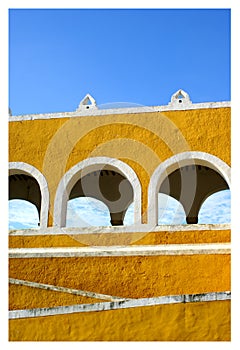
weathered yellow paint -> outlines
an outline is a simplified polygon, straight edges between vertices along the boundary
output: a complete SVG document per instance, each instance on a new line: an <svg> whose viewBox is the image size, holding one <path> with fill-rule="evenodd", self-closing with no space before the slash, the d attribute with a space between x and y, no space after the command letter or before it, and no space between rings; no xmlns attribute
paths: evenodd
<svg viewBox="0 0 240 350"><path fill-rule="evenodd" d="M101 233L89 234L79 234L73 235L69 234L59 235L53 235L49 234L47 235L25 236L9 236L9 248L26 248L49 247L68 247L87 246L91 245L96 246L126 245L144 245L167 244L181 244L204 243L217 243L230 242L230 230L204 230L200 231L194 230L196 231L164 231L144 233L109 233L105 234Z"/></svg>
<svg viewBox="0 0 240 350"><path fill-rule="evenodd" d="M53 208L53 203L57 186L60 180L66 171L79 162L89 157L97 155L115 157L128 163L136 172L142 186L142 197L143 201L142 212L145 213L147 208L147 190L149 177L157 166L172 155L186 151L198 151L207 152L218 157L230 165L230 108L211 108L205 109L134 114L111 115L67 118L13 122L9 123L9 161L19 161L28 163L34 166L44 174L48 182L50 191L50 210L49 225L53 224L51 216ZM139 152L137 157L133 145L134 141ZM123 144L119 148L118 140Z"/></svg>
<svg viewBox="0 0 240 350"><path fill-rule="evenodd" d="M212 302L162 305L113 310L100 312L88 312L26 319L12 320L9 321L9 340L20 341L230 341L230 301Z"/></svg>
<svg viewBox="0 0 240 350"><path fill-rule="evenodd" d="M209 109L186 111L180 111L177 115L171 111L166 112L166 115L176 124L183 134L192 150L197 150L215 155L230 165L231 161L231 136L230 125L231 121L230 116L230 108L223 108L219 109ZM182 122L178 119L182 118Z"/></svg>
<svg viewBox="0 0 240 350"><path fill-rule="evenodd" d="M230 255L201 255L153 256L86 257L68 258L32 258L10 259L9 266L9 277L19 279L36 282L56 285L69 288L84 290L105 294L128 298L140 298L166 295L189 294L227 291L230 290Z"/></svg>

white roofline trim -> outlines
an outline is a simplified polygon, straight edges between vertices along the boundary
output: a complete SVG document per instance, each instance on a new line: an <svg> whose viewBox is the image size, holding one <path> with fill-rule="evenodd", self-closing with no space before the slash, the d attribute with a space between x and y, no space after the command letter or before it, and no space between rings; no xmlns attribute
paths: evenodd
<svg viewBox="0 0 240 350"><path fill-rule="evenodd" d="M132 114L149 113L170 111L193 110L199 109L220 108L224 108L231 107L231 101L223 101L221 102L215 102L195 103L187 105L172 105L154 106L132 107L124 108L102 109L96 109L92 108L71 112L47 113L41 114L30 114L15 116L9 116L9 122L12 122L28 120L49 119L69 118L76 117L96 116L126 114Z"/></svg>

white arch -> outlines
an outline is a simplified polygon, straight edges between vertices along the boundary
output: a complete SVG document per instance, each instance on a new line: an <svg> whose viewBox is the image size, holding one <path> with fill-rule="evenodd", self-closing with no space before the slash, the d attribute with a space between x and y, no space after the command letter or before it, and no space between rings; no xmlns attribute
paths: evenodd
<svg viewBox="0 0 240 350"><path fill-rule="evenodd" d="M66 224L66 219L67 203L71 190L79 178L80 173L84 170L84 176L94 171L100 170L103 167L107 165L110 170L114 170L118 172L124 176L128 180L132 186L134 195L133 199L134 211L134 224L141 223L141 186L138 178L135 172L130 166L123 162L117 159L106 157L94 157L83 160L71 168L62 178L58 186L56 193L54 204L54 226L60 227L64 227Z"/></svg>
<svg viewBox="0 0 240 350"><path fill-rule="evenodd" d="M193 164L195 162L200 165L206 166L214 170L220 174L224 179L230 189L231 183L231 168L223 161L219 158L215 156L208 153L195 151L189 151L174 155L163 162L156 168L151 177L148 189L148 223L152 225L158 225L158 192L161 184L167 176L180 167Z"/></svg>
<svg viewBox="0 0 240 350"><path fill-rule="evenodd" d="M47 228L48 222L49 199L49 191L47 182L45 177L44 176L38 169L31 165L27 163L21 162L9 162L9 175L21 174L25 174L33 177L38 183L40 188L41 196L41 200L40 221L40 229L44 229Z"/></svg>

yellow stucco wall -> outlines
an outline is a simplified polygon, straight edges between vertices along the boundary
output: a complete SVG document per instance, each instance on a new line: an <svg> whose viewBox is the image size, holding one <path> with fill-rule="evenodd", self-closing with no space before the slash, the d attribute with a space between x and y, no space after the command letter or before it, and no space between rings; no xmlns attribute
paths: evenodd
<svg viewBox="0 0 240 350"><path fill-rule="evenodd" d="M147 190L150 176L160 163L175 154L187 151L197 151L206 152L216 156L230 165L230 108L210 108L204 109L133 114L123 114L52 119L30 120L9 123L9 162L25 162L31 164L44 174L48 182L50 193L50 212L53 212L53 203L57 186L61 178L72 166L89 157L104 156L120 159L130 165L136 173L142 186L142 212L146 213L147 203ZM50 227L52 223L52 215L50 215L49 223Z"/></svg>
<svg viewBox="0 0 240 350"><path fill-rule="evenodd" d="M146 213L149 178L160 163L173 155L187 151L207 152L218 157L230 166L230 108L211 108L207 109L132 114L109 115L9 122L9 162L25 162L37 168L47 178L50 194L50 205L49 226L52 225L53 204L57 187L62 177L70 168L88 157L105 156L119 159L130 165L136 173L142 186L142 212ZM230 290L230 255L196 254L197 255L158 256L87 257L83 258L27 258L9 260L9 277L19 279L129 298L139 298L166 295L218 292ZM15 320L9 320L9 340L16 340L230 340L230 301L225 301L213 302L165 305L99 312L93 312ZM189 231L164 232L132 233L137 239L130 239L129 233L89 234L77 239L68 235L9 236L9 248L60 247L72 247L92 245L112 245L117 239L118 245L134 244L138 245L161 244L230 242L230 230ZM82 303L96 302L99 300L22 286L10 285L9 292L10 309L46 307Z"/></svg>
<svg viewBox="0 0 240 350"><path fill-rule="evenodd" d="M151 256L63 258L49 258L9 259L9 277L35 282L55 285L76 289L128 298L145 298L157 296L217 292L230 290L230 255L210 255ZM218 301L216 302L202 302L183 304L158 305L106 311L77 313L73 314L22 319L9 321L9 339L13 341L35 340L102 341L136 341L140 340L165 341L199 341L230 340L230 301ZM32 308L60 306L99 302L101 300L71 295L64 293L17 285L10 285L9 292L9 310Z"/></svg>
<svg viewBox="0 0 240 350"><path fill-rule="evenodd" d="M230 289L230 256L223 254L218 255L210 254L196 254L194 255L187 255L139 256L84 257L68 258L32 258L10 259L9 266L9 277L24 280L89 291L91 292L112 295L127 298L140 298L169 295L188 294L229 291ZM29 298L30 294L21 294L21 298Z"/></svg>
<svg viewBox="0 0 240 350"><path fill-rule="evenodd" d="M230 301L205 302L182 304L176 304L131 308L114 310L99 312L88 312L26 319L10 320L9 325L9 339L15 341L230 341Z"/></svg>

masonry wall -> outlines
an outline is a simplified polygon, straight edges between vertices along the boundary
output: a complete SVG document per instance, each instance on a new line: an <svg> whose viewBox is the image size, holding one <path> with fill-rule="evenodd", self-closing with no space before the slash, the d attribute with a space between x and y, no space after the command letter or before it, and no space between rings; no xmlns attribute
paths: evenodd
<svg viewBox="0 0 240 350"><path fill-rule="evenodd" d="M230 341L231 337L230 328L230 301L211 301L213 302L181 304L162 305L95 312L75 313L75 314L51 316L28 319L11 320L9 324L9 334L10 340L19 341Z"/></svg>
<svg viewBox="0 0 240 350"><path fill-rule="evenodd" d="M174 254L169 253L152 256L103 256L75 257L68 257L67 252L64 257L9 258L9 278L43 284L46 288L13 284L9 284L9 310L28 310L40 308L50 308L81 304L87 305L102 302L101 295L129 299L149 298L163 296L216 293L230 290L230 253L208 253ZM169 341L178 340L199 341L230 340L230 300L225 300L212 301L162 305L146 306L114 310L78 313L49 316L42 316L9 320L9 340L29 340L33 341L40 340L85 340L89 341L98 340L104 341L119 340L159 340ZM47 285L64 287L70 290L77 290L88 291L96 293L95 298L70 294L66 292L47 290ZM105 247L99 247L103 252Z"/></svg>
<svg viewBox="0 0 240 350"><path fill-rule="evenodd" d="M9 277L24 280L95 292L105 294L126 298L144 298L157 296L230 291L230 256L223 254L219 255L209 254L194 254L196 255L160 256L140 256L104 257L48 258L10 259L9 268ZM29 305L29 308L38 307L31 304L31 290L27 290L25 294L22 290L17 296L17 299L22 300L22 304ZM12 304L15 298L10 298Z"/></svg>
<svg viewBox="0 0 240 350"><path fill-rule="evenodd" d="M206 152L218 157L230 166L230 108L209 108L204 109L147 113L73 117L69 118L29 120L23 120L9 123L9 142L11 146L9 150L9 162L25 162L31 164L44 174L47 180L50 193L50 210L49 225L52 224L53 203L57 187L62 177L72 166L89 157L104 156L116 158L125 162L131 166L139 178L142 188L142 212L145 213L147 208L147 191L150 177L160 163L175 154L187 151L197 151Z"/></svg>
<svg viewBox="0 0 240 350"><path fill-rule="evenodd" d="M37 248L41 250L60 247L66 248L66 254L63 258L54 256L9 258L9 278L75 289L124 298L149 298L153 297L229 291L231 287L230 282L230 253L220 251L223 245L230 242L230 228L206 226L200 229L199 225L192 225L192 229L172 231L154 229L150 232L115 232L114 228L107 233L98 229L99 233L73 232L53 231L49 228L39 233L33 232L11 232L9 238L9 248L21 251ZM142 213L147 212L148 185L151 176L160 163L172 156L181 152L194 151L210 153L230 165L230 108L197 109L146 113L69 117L61 118L13 121L9 123L9 162L25 162L37 168L46 178L50 194L50 205L49 226L52 225L53 205L57 187L64 174L72 167L84 159L100 156L116 158L130 165L136 173L142 188ZM217 301L147 306L105 311L76 313L72 314L15 319L9 320L9 339L14 341L23 340L108 340L162 340L166 341L183 340L230 340L230 300L219 300ZM101 299L30 287L11 283L9 287L9 310L20 310L72 305L98 303ZM68 257L67 249L73 247L79 248L89 246L96 246L104 251L104 246L124 246L137 247L165 245L209 245L220 244L219 253L162 254L135 256L87 256Z"/></svg>

